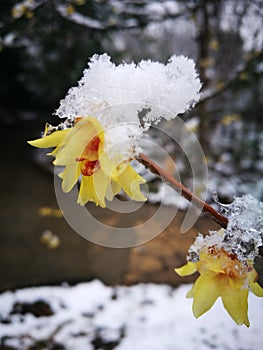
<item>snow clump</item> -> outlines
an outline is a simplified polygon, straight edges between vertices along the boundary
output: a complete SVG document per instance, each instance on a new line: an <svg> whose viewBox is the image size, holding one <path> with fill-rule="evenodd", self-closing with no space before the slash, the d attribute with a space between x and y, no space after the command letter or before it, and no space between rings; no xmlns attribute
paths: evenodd
<svg viewBox="0 0 263 350"><path fill-rule="evenodd" d="M229 214L227 229L226 229L224 237L224 246L227 251L231 251L237 256L239 260L254 259L258 254L259 247L263 245L263 203L259 201L250 195L245 195L236 198L231 204L226 207L226 210Z"/></svg>
<svg viewBox="0 0 263 350"><path fill-rule="evenodd" d="M205 237L201 234L198 235L193 245L189 248L188 255L188 261L195 262L199 261L201 251L205 246L208 250L211 247L223 248L227 252L236 256L239 261L254 260L257 255L259 255L259 247L263 246L263 203L259 201L250 195L244 195L236 198L231 204L222 206L228 214L228 223L226 229L221 229L218 231L210 231L208 235Z"/></svg>
<svg viewBox="0 0 263 350"><path fill-rule="evenodd" d="M125 157L129 157L138 152L137 141L150 126L159 122L162 118L169 120L184 112L195 105L199 101L201 84L193 61L183 56L172 56L166 64L144 60L138 63L123 63L119 65L115 65L107 54L103 54L92 57L77 86L70 89L57 110L56 115L69 121L74 121L76 117L96 116L105 130L105 145L107 153L115 153L117 148L118 152L122 152Z"/></svg>

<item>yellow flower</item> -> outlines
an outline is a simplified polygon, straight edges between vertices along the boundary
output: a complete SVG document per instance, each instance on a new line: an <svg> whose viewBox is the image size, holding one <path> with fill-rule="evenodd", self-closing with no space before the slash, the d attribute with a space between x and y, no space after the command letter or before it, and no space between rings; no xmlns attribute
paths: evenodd
<svg viewBox="0 0 263 350"><path fill-rule="evenodd" d="M41 148L45 148L56 147L49 155L56 157L53 163L56 166L65 166L64 171L59 175L62 179L62 188L64 192L70 192L81 176L81 181L78 199L79 205L85 205L88 201L92 201L97 205L106 208L105 199L112 200L114 196L122 189L133 199L139 201L145 201L146 199L141 192L140 187L145 181L131 166L128 161L123 161L118 164L114 164L110 159L104 149L105 140L104 131L98 120L94 117L76 118L75 125L71 128L55 131L48 135L48 128L45 132L44 137L33 141L29 141L30 145Z"/></svg>
<svg viewBox="0 0 263 350"><path fill-rule="evenodd" d="M187 295L188 298L193 298L193 313L197 318L209 310L214 304L218 297L221 297L224 307L235 322L240 325L244 324L249 328L248 311L248 296L249 288L256 296L263 297L263 290L257 282L257 273L253 267L253 261L241 261L233 254L226 251L221 247L217 245L207 246L204 245L201 249L199 255L199 259L196 263L190 261L185 265L174 270L181 276L186 276L198 271L200 275Z"/></svg>

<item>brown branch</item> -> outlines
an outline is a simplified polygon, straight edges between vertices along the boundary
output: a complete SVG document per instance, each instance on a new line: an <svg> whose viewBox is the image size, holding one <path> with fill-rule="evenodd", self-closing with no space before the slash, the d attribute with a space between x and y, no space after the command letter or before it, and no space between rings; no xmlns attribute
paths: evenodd
<svg viewBox="0 0 263 350"><path fill-rule="evenodd" d="M200 199L182 184L179 182L162 168L144 154L140 153L136 160L143 164L147 168L153 173L156 174L162 178L173 188L186 199L204 212L210 214L217 223L224 228L226 228L228 223L228 219L220 214L215 209L205 202Z"/></svg>

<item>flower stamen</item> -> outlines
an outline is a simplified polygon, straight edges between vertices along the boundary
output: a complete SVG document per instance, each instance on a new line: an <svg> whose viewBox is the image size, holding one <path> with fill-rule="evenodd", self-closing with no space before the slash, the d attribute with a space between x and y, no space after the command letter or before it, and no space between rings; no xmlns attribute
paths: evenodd
<svg viewBox="0 0 263 350"><path fill-rule="evenodd" d="M81 166L81 171L82 175L86 176L90 176L94 174L98 169L99 171L100 166L99 161L95 161L83 160Z"/></svg>
<svg viewBox="0 0 263 350"><path fill-rule="evenodd" d="M98 158L99 158L98 154L99 146L101 141L99 137L95 136L89 141L80 157L76 158L75 160L82 163L81 166L81 171L82 175L86 176L90 176L94 174L100 168L100 164Z"/></svg>

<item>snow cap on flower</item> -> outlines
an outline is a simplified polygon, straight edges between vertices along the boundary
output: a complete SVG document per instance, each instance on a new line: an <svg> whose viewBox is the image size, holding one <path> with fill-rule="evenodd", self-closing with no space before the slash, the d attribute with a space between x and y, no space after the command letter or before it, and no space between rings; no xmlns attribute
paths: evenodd
<svg viewBox="0 0 263 350"><path fill-rule="evenodd" d="M172 56L166 65L158 62L147 61L143 60L137 64L131 63L123 63L117 66L111 62L111 58L106 54L101 55L95 55L90 59L89 68L84 70L83 76L79 82L78 86L70 89L65 99L61 101L60 106L57 111L57 115L61 117L73 117L91 115L95 115L98 110L115 105L121 104L137 103L137 113L144 108L149 108L148 112L144 118L144 122L152 122L156 121L161 117L170 119L180 113L184 112L198 101L200 96L199 91L202 86L195 70L195 65L193 61L183 56ZM112 116L110 123L124 121L119 119L121 117L126 118L123 120L138 122L138 115L133 115L132 119L125 117L127 111L124 105L124 109L119 111L119 115ZM171 113L161 115L150 109L156 105Z"/></svg>
<svg viewBox="0 0 263 350"><path fill-rule="evenodd" d="M100 56L94 55L77 86L70 89L64 100L62 100L56 114L65 120L57 126L47 124L42 138L28 142L33 146L41 148L56 147L50 155L55 157L53 164L57 166L64 166L64 171L59 175L62 179L62 190L69 193L81 177L78 204L85 205L89 200L102 207L106 206L105 200L111 200L121 189L134 200L145 201L146 199L142 193L140 187L146 181L131 167L130 162L139 152L138 141L153 122L158 122L160 118L170 119L194 105L199 100L199 92L201 85L196 73L193 61L182 56L178 57L172 56L166 65L157 62L143 61L137 65L124 63L117 66L111 62L110 57L105 54Z"/></svg>
<svg viewBox="0 0 263 350"><path fill-rule="evenodd" d="M259 254L259 247L263 246L263 203L259 201L250 195L244 195L240 197L236 197L232 203L228 205L224 205L224 209L228 214L228 222L226 230L220 230L221 234L219 236L218 232L211 231L209 236L203 237L200 233L189 250L188 260L194 262L198 260L200 249L205 246L208 247L214 245L218 247L223 248L226 252L235 254L235 255L239 261L253 260Z"/></svg>
<svg viewBox="0 0 263 350"><path fill-rule="evenodd" d="M162 118L169 120L184 112L199 101L201 84L197 74L192 60L182 56L172 56L166 65L161 63L143 60L137 64L131 63L123 63L119 65L115 65L107 54L102 55L94 55L89 62L89 67L84 70L83 76L76 87L71 88L65 98L61 101L56 113L59 117L73 119L80 116L93 116L97 118L105 130L105 149L110 154L114 154L113 146L118 144L118 150L122 152L127 158L136 152L136 139L141 138L143 131L147 130L152 123L156 123Z"/></svg>
<svg viewBox="0 0 263 350"><path fill-rule="evenodd" d="M209 231L209 235L205 236L205 237L201 234L199 233L194 242L190 247L188 251L188 253L187 260L194 263L200 260L200 252L203 250L209 250L211 246L212 247L216 247L219 251L221 249L223 245L224 232L223 228L222 230L216 231Z"/></svg>
<svg viewBox="0 0 263 350"><path fill-rule="evenodd" d="M258 254L258 248L263 245L263 203L259 201L250 195L243 195L245 196L237 197L230 205L224 206L229 215L227 228L224 235L224 249L229 252L233 252L238 258L240 260L254 259Z"/></svg>
<svg viewBox="0 0 263 350"><path fill-rule="evenodd" d="M181 276L185 276L190 275L197 271L200 275L187 295L188 298L193 298L193 312L195 317L199 317L209 310L220 296L227 312L237 324L244 324L249 328L248 309L248 294L251 290L257 297L263 297L263 289L257 281L258 275L254 267L252 259L246 259L239 260L237 256L232 252L226 251L224 247L224 239L225 229L211 232L205 237L199 235L194 243L189 249L188 264L174 270Z"/></svg>
<svg viewBox="0 0 263 350"><path fill-rule="evenodd" d="M198 317L209 310L218 298L221 297L224 307L237 324L244 324L249 327L249 321L247 313L248 309L248 294L251 290L257 297L263 297L263 289L258 282L258 274L253 265L254 259L259 254L259 247L263 245L263 203L258 201L250 195L246 195L237 198L229 205L222 206L229 215L227 228L216 231L212 231L206 236L199 234L194 243L189 249L188 264L174 270L181 276L186 276L198 271L200 275L191 290L188 292L187 297L193 298L193 311L195 316Z"/></svg>

